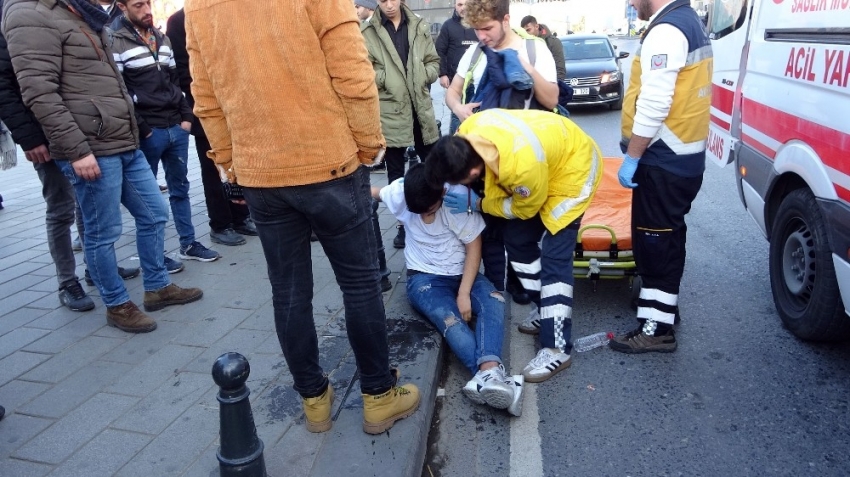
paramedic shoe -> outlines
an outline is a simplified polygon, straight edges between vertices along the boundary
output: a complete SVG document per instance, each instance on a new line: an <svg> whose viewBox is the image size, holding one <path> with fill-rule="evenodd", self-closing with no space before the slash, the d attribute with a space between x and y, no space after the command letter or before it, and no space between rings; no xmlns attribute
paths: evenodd
<svg viewBox="0 0 850 477"><path fill-rule="evenodd" d="M392 289L392 284L389 278L390 277L382 277L380 283L382 293L388 291Z"/></svg>
<svg viewBox="0 0 850 477"><path fill-rule="evenodd" d="M507 409L508 413L517 417L521 416L522 412L522 401L524 378L522 375L515 375L511 376L508 376L507 383L514 387L513 396L513 401Z"/></svg>
<svg viewBox="0 0 850 477"><path fill-rule="evenodd" d="M524 305L529 304L533 301L527 291L523 288L521 284L516 283L512 283L509 281L506 287L506 291L510 294L513 301L517 304Z"/></svg>
<svg viewBox="0 0 850 477"><path fill-rule="evenodd" d="M476 404L482 405L486 404L486 402L481 395L481 389L483 388L484 384L480 376L482 372L478 371L466 385L462 389L463 394L469 399Z"/></svg>
<svg viewBox="0 0 850 477"><path fill-rule="evenodd" d="M403 225L397 225L398 230L397 235L393 241L393 248L400 249L405 248L405 243L406 235L405 230Z"/></svg>
<svg viewBox="0 0 850 477"><path fill-rule="evenodd" d="M613 350L625 353L632 354L651 352L674 352L677 348L674 331L671 329L665 332L659 334L655 333L651 334L644 333L644 326L642 323L638 328L622 336L617 336L609 342L609 347Z"/></svg>
<svg viewBox="0 0 850 477"><path fill-rule="evenodd" d="M185 260L195 260L203 262L211 262L221 258L221 255L217 252L208 248L196 241L185 247L180 247L178 254L178 258Z"/></svg>
<svg viewBox="0 0 850 477"><path fill-rule="evenodd" d="M376 395L362 394L364 412L363 431L369 434L380 434L392 427L396 421L410 416L418 409L420 402L420 396L418 388L412 384L406 384L402 386L395 386L384 393Z"/></svg>
<svg viewBox="0 0 850 477"><path fill-rule="evenodd" d="M86 311L94 309L95 305L92 299L84 291L76 279L64 286L59 291L59 295L60 303L73 311Z"/></svg>
<svg viewBox="0 0 850 477"><path fill-rule="evenodd" d="M123 331L131 333L144 333L154 331L157 327L157 323L151 318L140 310L131 300L123 304L112 307L107 307L107 311L106 316L108 325L115 327Z"/></svg>
<svg viewBox="0 0 850 477"><path fill-rule="evenodd" d="M512 404L514 396L514 390L512 386L508 384L503 365L499 366L486 370L477 373L484 384L480 390L481 398L485 401L487 405L496 409L506 409Z"/></svg>
<svg viewBox="0 0 850 477"><path fill-rule="evenodd" d="M250 236L258 236L258 232L255 223L249 216L240 224L235 225L234 228L235 231L240 234Z"/></svg>
<svg viewBox="0 0 850 477"><path fill-rule="evenodd" d="M570 355L566 354L555 348L542 348L523 370L523 377L526 382L537 383L542 382L550 378L559 372L567 368L571 365L571 359Z"/></svg>
<svg viewBox="0 0 850 477"><path fill-rule="evenodd" d="M332 424L331 417L331 410L334 398L334 393L332 387L329 382L326 391L319 396L311 398L302 398L302 403L306 419L305 420L306 427L309 432L316 433L326 432L331 429Z"/></svg>
<svg viewBox="0 0 850 477"><path fill-rule="evenodd" d="M196 288L182 288L173 283L165 287L155 291L145 291L144 296L144 307L145 311L156 311L171 305L185 304L200 300L203 296L203 290Z"/></svg>
<svg viewBox="0 0 850 477"><path fill-rule="evenodd" d="M232 228L227 228L220 231L216 231L212 230L210 233L210 240L211 242L227 246L238 246L246 243L246 239Z"/></svg>
<svg viewBox="0 0 850 477"><path fill-rule="evenodd" d="M525 334L534 335L538 335L540 332L540 326L541 326L539 313L536 305L533 310L529 314L527 319L522 323L518 325L518 331Z"/></svg>

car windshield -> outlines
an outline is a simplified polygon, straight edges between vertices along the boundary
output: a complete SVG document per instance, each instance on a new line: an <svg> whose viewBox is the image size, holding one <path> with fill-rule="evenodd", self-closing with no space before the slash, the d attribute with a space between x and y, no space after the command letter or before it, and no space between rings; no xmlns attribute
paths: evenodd
<svg viewBox="0 0 850 477"><path fill-rule="evenodd" d="M613 52L607 39L561 39L563 46L566 61L575 60L600 59L614 57Z"/></svg>

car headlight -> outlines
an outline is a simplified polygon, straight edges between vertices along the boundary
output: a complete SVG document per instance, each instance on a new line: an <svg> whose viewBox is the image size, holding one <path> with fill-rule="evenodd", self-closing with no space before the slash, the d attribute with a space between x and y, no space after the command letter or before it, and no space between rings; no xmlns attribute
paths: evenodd
<svg viewBox="0 0 850 477"><path fill-rule="evenodd" d="M620 73L619 71L615 71L613 72L607 73L603 73L601 77L601 83L607 83L620 80Z"/></svg>

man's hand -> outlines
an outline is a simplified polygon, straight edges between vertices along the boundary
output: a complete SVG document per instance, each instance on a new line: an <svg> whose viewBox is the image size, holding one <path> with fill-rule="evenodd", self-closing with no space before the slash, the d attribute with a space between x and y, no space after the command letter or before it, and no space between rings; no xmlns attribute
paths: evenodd
<svg viewBox="0 0 850 477"><path fill-rule="evenodd" d="M187 132L190 132L192 124L190 121L182 121L180 125L181 128Z"/></svg>
<svg viewBox="0 0 850 477"><path fill-rule="evenodd" d="M49 162L51 160L48 149L45 145L40 145L32 149L25 151L25 155L28 160L33 163L36 164Z"/></svg>
<svg viewBox="0 0 850 477"><path fill-rule="evenodd" d="M474 109L479 107L482 104L479 102L474 102L472 103L468 103L460 106L459 110L456 114L460 120L462 122L471 116L475 112Z"/></svg>
<svg viewBox="0 0 850 477"><path fill-rule="evenodd" d="M248 205L244 198L244 190L242 186L234 182L223 182L222 185L226 196L230 201L234 203L244 205Z"/></svg>
<svg viewBox="0 0 850 477"><path fill-rule="evenodd" d="M444 88L444 89L448 89L450 85L450 78L446 75L442 75L444 76L440 76L439 81L440 86Z"/></svg>
<svg viewBox="0 0 850 477"><path fill-rule="evenodd" d="M74 170L77 175L87 181L93 181L99 179L101 176L101 172L97 160L93 154L88 155L71 163Z"/></svg>
<svg viewBox="0 0 850 477"><path fill-rule="evenodd" d="M480 198L474 191L469 190L468 194L465 194L457 192L448 192L443 199L443 205L447 207L452 214L469 213L476 211L480 211Z"/></svg>
<svg viewBox="0 0 850 477"><path fill-rule="evenodd" d="M627 154L624 159L618 172L618 178L620 183L623 187L632 189L638 186L638 184L631 182L636 171L639 162L639 158L637 159L631 157Z"/></svg>
<svg viewBox="0 0 850 477"><path fill-rule="evenodd" d="M468 322L471 320L472 316L471 302L470 295L462 293L457 296L457 302L458 308L461 314L461 318L466 322Z"/></svg>

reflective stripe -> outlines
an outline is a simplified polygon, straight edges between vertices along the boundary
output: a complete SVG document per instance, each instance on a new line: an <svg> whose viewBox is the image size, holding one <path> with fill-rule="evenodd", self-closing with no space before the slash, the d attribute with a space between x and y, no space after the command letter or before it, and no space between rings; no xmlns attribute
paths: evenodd
<svg viewBox="0 0 850 477"><path fill-rule="evenodd" d="M685 66L689 66L701 61L711 58L713 58L713 54L712 49L710 44L699 48L691 52L687 56Z"/></svg>
<svg viewBox="0 0 850 477"><path fill-rule="evenodd" d="M685 143L668 127L666 123L662 123L661 127L652 142L653 143L659 140L663 140L666 145L676 154L679 155L696 154L705 151L706 147L706 140L703 140L690 143Z"/></svg>
<svg viewBox="0 0 850 477"><path fill-rule="evenodd" d="M550 284L541 287L541 299L546 298L557 296L563 296L571 298L573 297L573 286L562 282Z"/></svg>
<svg viewBox="0 0 850 477"><path fill-rule="evenodd" d="M645 300L651 300L659 302L666 305L677 306L678 296L679 295L667 293L657 289L652 289L642 288L640 292L639 298Z"/></svg>
<svg viewBox="0 0 850 477"><path fill-rule="evenodd" d="M124 64L122 63L116 63L117 68L119 72L123 72L124 68Z"/></svg>
<svg viewBox="0 0 850 477"><path fill-rule="evenodd" d="M518 277L525 290L532 291L539 291L541 287L541 281L538 279L530 279L526 278Z"/></svg>
<svg viewBox="0 0 850 477"><path fill-rule="evenodd" d="M571 318L572 311L572 307L565 305L561 304L552 305L541 307L540 313L541 319L558 318ZM558 332L556 327L556 333Z"/></svg>
<svg viewBox="0 0 850 477"><path fill-rule="evenodd" d="M163 62L169 67L174 68L176 67L176 63L174 59L172 58L170 58L167 62Z"/></svg>
<svg viewBox="0 0 850 477"><path fill-rule="evenodd" d="M118 54L114 54L120 58L120 61L126 61L133 57L138 56L144 54L150 54L150 48L143 46L139 46ZM118 59L115 60L118 61Z"/></svg>
<svg viewBox="0 0 850 477"><path fill-rule="evenodd" d="M125 62L125 66L129 69L137 68L141 68L147 66L154 65L156 62L152 55L144 58L128 61Z"/></svg>
<svg viewBox="0 0 850 477"><path fill-rule="evenodd" d="M512 197L507 197L509 198L504 199L502 205L502 211L506 218L511 219L517 218L512 211L512 206L513 202Z"/></svg>
<svg viewBox="0 0 850 477"><path fill-rule="evenodd" d="M122 62L120 55L117 53L113 53L113 58L116 63L118 63Z"/></svg>
<svg viewBox="0 0 850 477"><path fill-rule="evenodd" d="M513 261L511 261L515 271L526 274L538 274L542 271L541 265L541 261L539 258L530 264Z"/></svg>
<svg viewBox="0 0 850 477"><path fill-rule="evenodd" d="M160 55L171 55L172 51L170 47L166 45L162 45L161 47L160 45L159 51Z"/></svg>
<svg viewBox="0 0 850 477"><path fill-rule="evenodd" d="M554 207L551 214L554 220L560 220L561 217L584 202L587 201L593 192L597 177L599 173L599 168L601 161L595 145L593 145L593 153L592 164L587 179L583 185L581 190L576 198L567 198Z"/></svg>
<svg viewBox="0 0 850 477"><path fill-rule="evenodd" d="M638 307L637 314L637 318L651 320L667 324L673 325L675 321L675 314L664 312L655 308L647 307Z"/></svg>
<svg viewBox="0 0 850 477"><path fill-rule="evenodd" d="M514 152L525 145L523 144L517 144L517 141L526 140L533 150L538 162L545 162L546 156L542 144L538 138L527 124L517 118L510 115L499 109L493 109L493 113L521 132L522 136L520 137L514 136Z"/></svg>

